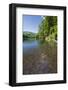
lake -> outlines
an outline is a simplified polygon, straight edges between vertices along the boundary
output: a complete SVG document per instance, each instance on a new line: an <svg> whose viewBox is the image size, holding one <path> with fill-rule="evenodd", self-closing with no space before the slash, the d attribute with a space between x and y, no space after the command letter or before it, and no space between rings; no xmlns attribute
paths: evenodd
<svg viewBox="0 0 68 90"><path fill-rule="evenodd" d="M44 74L57 73L57 43L53 42L49 42L36 40L24 40L23 43L23 73L24 75L33 74Z"/></svg>

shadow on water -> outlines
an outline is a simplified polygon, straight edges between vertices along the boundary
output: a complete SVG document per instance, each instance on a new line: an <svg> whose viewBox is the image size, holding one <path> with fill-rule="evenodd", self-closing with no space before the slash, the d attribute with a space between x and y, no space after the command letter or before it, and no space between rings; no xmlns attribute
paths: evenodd
<svg viewBox="0 0 68 90"><path fill-rule="evenodd" d="M23 73L24 75L33 74L45 74L48 73L46 74L51 73L57 73L57 44L53 42L49 42L51 43L45 41L33 40L26 40L28 41L24 41L23 44Z"/></svg>

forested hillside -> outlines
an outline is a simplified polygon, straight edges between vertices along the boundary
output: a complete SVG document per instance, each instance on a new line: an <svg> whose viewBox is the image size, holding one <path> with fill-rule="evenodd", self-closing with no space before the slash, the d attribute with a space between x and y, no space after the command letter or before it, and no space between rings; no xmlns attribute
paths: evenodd
<svg viewBox="0 0 68 90"><path fill-rule="evenodd" d="M24 31L23 34L23 40L32 39L34 39L36 36L36 34L32 32L30 32Z"/></svg>
<svg viewBox="0 0 68 90"><path fill-rule="evenodd" d="M57 16L43 16L43 19L39 26L39 29L37 34L36 37L38 39L51 41L52 40L57 41Z"/></svg>

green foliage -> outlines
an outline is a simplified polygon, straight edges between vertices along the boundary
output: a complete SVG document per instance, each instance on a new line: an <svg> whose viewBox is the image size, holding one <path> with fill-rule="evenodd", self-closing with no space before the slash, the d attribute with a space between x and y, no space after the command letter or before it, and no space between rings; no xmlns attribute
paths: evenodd
<svg viewBox="0 0 68 90"><path fill-rule="evenodd" d="M23 32L23 40L31 39L32 37L32 39L35 38L36 34L31 32Z"/></svg>
<svg viewBox="0 0 68 90"><path fill-rule="evenodd" d="M48 41L53 40L57 40L57 16L45 16L40 25L39 24L39 29L37 34L37 38L44 40L50 40Z"/></svg>
<svg viewBox="0 0 68 90"><path fill-rule="evenodd" d="M53 41L51 40L56 41L57 39L57 16L44 16L42 21L39 26L38 33L27 32L23 32L23 40L32 39L38 39L42 40Z"/></svg>

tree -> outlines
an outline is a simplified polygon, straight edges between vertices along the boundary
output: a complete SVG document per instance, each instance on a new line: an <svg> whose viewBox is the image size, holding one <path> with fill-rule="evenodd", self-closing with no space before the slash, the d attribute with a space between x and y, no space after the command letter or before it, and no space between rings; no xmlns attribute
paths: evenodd
<svg viewBox="0 0 68 90"><path fill-rule="evenodd" d="M40 25L39 26L38 34L37 35L39 39L43 39L44 40L48 37L49 39L49 36L53 38L51 39L56 39L57 41L57 16L45 16Z"/></svg>

